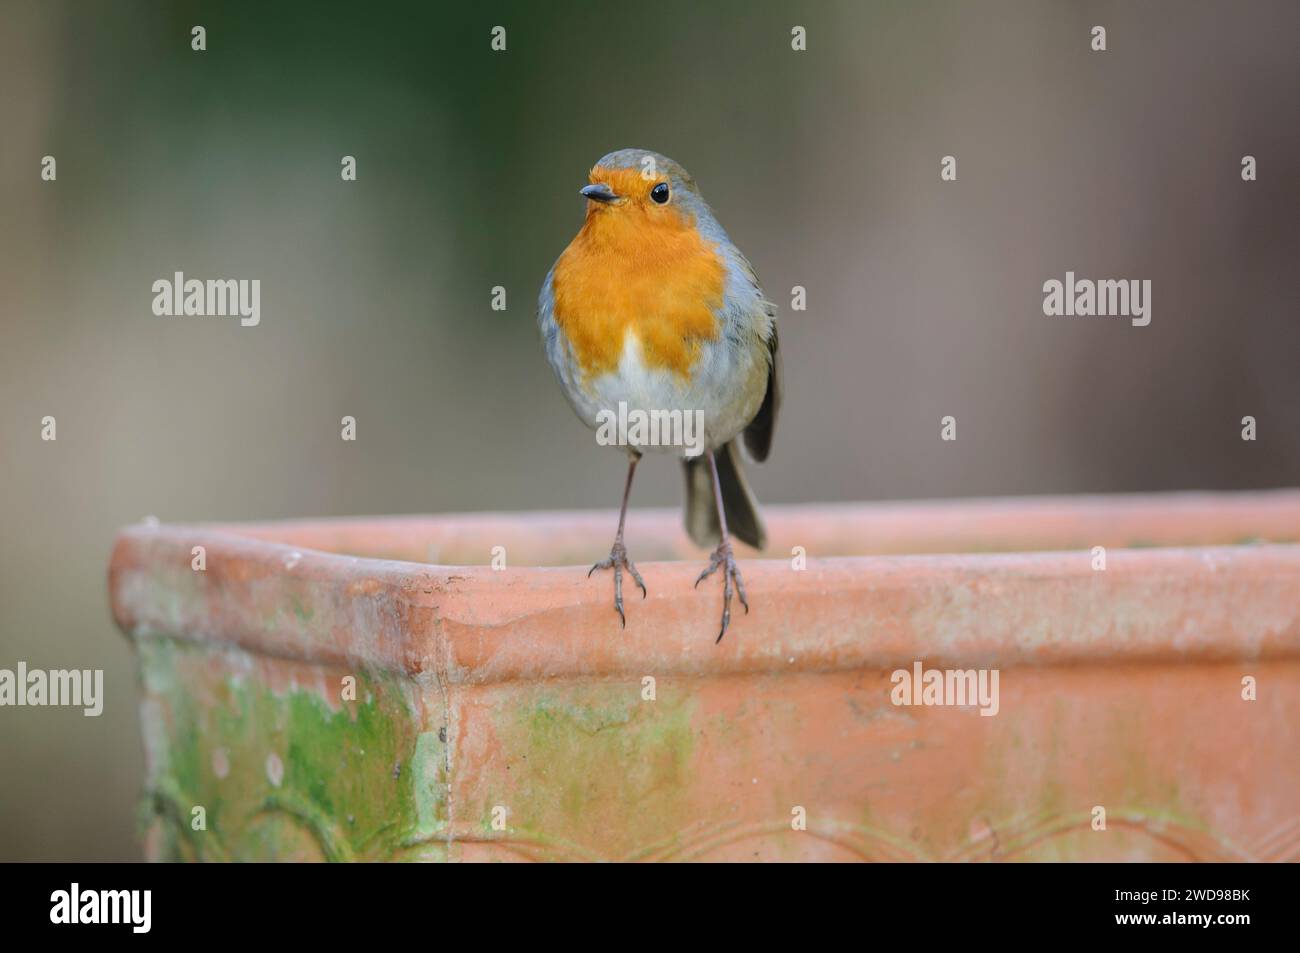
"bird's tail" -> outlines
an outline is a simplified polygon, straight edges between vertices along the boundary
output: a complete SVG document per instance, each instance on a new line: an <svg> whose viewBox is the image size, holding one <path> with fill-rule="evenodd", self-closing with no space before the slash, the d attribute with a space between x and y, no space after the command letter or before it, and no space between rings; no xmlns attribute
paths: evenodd
<svg viewBox="0 0 1300 953"><path fill-rule="evenodd" d="M729 534L758 549L762 549L766 542L766 532L755 499L745 479L736 443L732 441L714 452ZM685 524L688 535L698 546L707 547L716 545L722 537L708 461L704 454L684 461L686 480Z"/></svg>

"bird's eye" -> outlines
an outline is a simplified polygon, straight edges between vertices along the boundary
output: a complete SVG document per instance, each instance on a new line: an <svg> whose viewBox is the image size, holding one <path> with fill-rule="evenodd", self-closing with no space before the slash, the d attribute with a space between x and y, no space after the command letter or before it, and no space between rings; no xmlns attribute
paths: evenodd
<svg viewBox="0 0 1300 953"><path fill-rule="evenodd" d="M661 182L654 187L650 194L651 198L658 204L665 204L669 198L669 187L667 183Z"/></svg>

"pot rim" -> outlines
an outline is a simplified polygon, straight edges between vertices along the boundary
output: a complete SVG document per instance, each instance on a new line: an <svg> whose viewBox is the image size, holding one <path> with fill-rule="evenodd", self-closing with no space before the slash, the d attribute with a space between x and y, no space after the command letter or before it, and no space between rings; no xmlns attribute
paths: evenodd
<svg viewBox="0 0 1300 953"><path fill-rule="evenodd" d="M950 668L1250 661L1300 657L1300 543L1108 550L1105 570L1095 571L1089 549L901 555L821 556L809 545L806 570L795 570L789 558L741 560L752 612L737 607L726 639L714 645L721 585L692 587L700 566L680 561L638 563L651 594L627 598L627 628L620 631L607 576L586 577L586 565L521 567L455 566L341 555L301 545L327 538L345 541L384 531L402 538L435 529L487 538L513 527L524 538L566 525L577 539L594 543L608 512L326 520L210 525L133 525L119 532L109 572L114 621L134 638L165 638L331 665L363 665L447 684L547 679L797 673L852 669L887 673L914 663ZM1189 494L767 508L774 541L801 525L810 541L910 522L920 542L988 533L1000 524L1012 541L1043 537L1043 526L1090 528L1112 539L1146 526L1157 543L1193 536L1248 539L1266 528L1275 539L1300 529L1300 490L1238 494ZM640 511L628 525L651 541L681 538L674 511ZM205 546L206 568L191 569L193 547Z"/></svg>

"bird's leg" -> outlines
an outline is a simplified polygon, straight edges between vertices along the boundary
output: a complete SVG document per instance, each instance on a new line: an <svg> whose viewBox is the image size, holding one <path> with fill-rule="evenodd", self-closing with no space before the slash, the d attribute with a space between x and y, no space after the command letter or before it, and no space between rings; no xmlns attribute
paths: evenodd
<svg viewBox="0 0 1300 953"><path fill-rule="evenodd" d="M622 502L617 532L608 558L595 564L589 571L589 577L598 569L614 569L615 593L614 605L619 614L622 628L626 623L622 595L622 570L626 568L643 593L643 599L648 594L643 581L635 566L629 558L623 540L626 515L635 470L641 454L633 452L630 460Z"/></svg>
<svg viewBox="0 0 1300 953"><path fill-rule="evenodd" d="M720 642L727 630L730 620L730 604L732 593L732 584L734 580L737 595L746 612L749 610L742 577L735 561L729 538L720 484L713 451L707 450L721 533L720 543L711 556L709 565L696 580L695 586L722 566L724 575L724 604L720 632L714 643Z"/></svg>

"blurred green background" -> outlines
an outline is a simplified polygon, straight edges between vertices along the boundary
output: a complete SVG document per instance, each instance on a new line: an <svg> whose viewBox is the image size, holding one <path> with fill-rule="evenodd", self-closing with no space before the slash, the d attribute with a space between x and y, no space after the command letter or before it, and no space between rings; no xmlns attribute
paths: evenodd
<svg viewBox="0 0 1300 953"><path fill-rule="evenodd" d="M105 668L107 702L98 720L63 709L0 709L0 860L138 858L134 813L143 771L131 650L109 621L104 576L115 529L150 514L167 521L587 507L617 506L624 459L600 450L563 401L538 343L533 308L543 276L580 224L586 168L615 147L657 149L686 165L780 307L787 397L771 461L750 474L765 502L1287 486L1300 483L1300 326L1297 316L1297 6L1295 2L1012 3L528 3L420 4L4 2L0 30L0 666ZM244 330L234 318L155 318L150 284L179 270L190 276L262 279L261 326ZM1041 285L1066 273L1153 281L1153 323L1044 317ZM676 504L680 468L653 458L638 477L634 506ZM940 443L939 418L957 415L959 441ZM1109 51L1089 52L1091 25L1107 26ZM941 156L957 156L958 182L939 182ZM358 182L340 181L340 156L357 156ZM1259 182L1240 181L1243 154L1258 157ZM343 414L357 417L357 443L338 439ZM1244 414L1259 419L1258 442L1238 438ZM58 442L40 441L40 419L57 416ZM489 50L491 27L507 27L507 53ZM808 311L789 311L793 285L807 287ZM190 51L192 25L207 27L207 52ZM57 183L39 179L44 154L58 159ZM790 50L792 25L807 27L808 51ZM494 285L508 289L508 311L489 309Z"/></svg>

